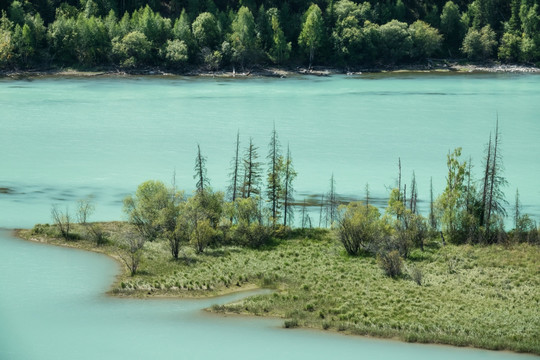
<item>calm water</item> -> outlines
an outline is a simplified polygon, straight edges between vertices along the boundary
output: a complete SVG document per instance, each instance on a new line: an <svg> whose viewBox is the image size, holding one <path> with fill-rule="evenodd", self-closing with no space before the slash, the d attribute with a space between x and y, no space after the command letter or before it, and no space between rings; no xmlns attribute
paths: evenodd
<svg viewBox="0 0 540 360"><path fill-rule="evenodd" d="M239 128L243 146L252 136L263 159L274 122L283 145L290 144L298 174L296 183L297 199L327 191L330 174L335 173L338 190L342 195L362 197L365 183L369 182L373 197L383 199L396 179L398 156L402 159L405 181L415 170L422 200L427 200L431 175L437 194L444 186L446 152L461 145L465 156L471 156L480 174L482 153L498 111L503 139L502 145L510 202L518 186L526 211L538 218L540 214L539 165L540 139L540 76L527 75L421 76L388 76L238 80L162 79L59 79L0 81L0 187L12 189L10 194L0 194L0 228L28 227L38 222L50 222L50 208L53 202L73 207L78 198L93 196L96 204L95 220L121 219L121 200L147 178L170 181L175 171L177 185L189 191L194 188L193 166L197 142L207 157L208 174L215 189L224 189L236 133ZM160 301L113 299L103 296L118 270L115 264L103 256L23 242L0 231L0 359L102 359L125 358L188 359L330 359L390 359L398 356L404 359L502 359L524 357L520 355L366 339L299 330L288 331L279 329L282 321L211 316L199 311L215 302L229 302L232 298L198 301Z"/></svg>
<svg viewBox="0 0 540 360"><path fill-rule="evenodd" d="M189 192L194 188L193 167L198 142L207 158L208 175L214 189L225 190L237 129L240 133L243 147L252 136L263 162L274 122L283 146L290 145L298 176L295 184L297 200L301 201L308 194L327 192L330 175L334 173L339 194L363 198L365 184L370 183L372 196L383 199L397 179L397 160L401 156L404 182L409 182L414 169L418 181L420 200L429 200L429 178L433 177L435 195L444 190L446 171L446 153L461 145L465 158L472 157L478 179L481 175L483 150L499 113L505 171L509 184L506 190L511 205L517 186L526 212L540 218L540 163L537 158L540 151L540 75L398 75L386 76L240 80L135 78L55 79L28 81L0 81L0 187L12 187L15 193L8 196L0 194L0 227L30 226L37 222L50 222L50 203L74 203L76 199L91 195L96 199L96 220L118 219L122 216L121 201L126 194L134 191L139 183L149 179L159 179L170 183L175 171L177 185Z"/></svg>

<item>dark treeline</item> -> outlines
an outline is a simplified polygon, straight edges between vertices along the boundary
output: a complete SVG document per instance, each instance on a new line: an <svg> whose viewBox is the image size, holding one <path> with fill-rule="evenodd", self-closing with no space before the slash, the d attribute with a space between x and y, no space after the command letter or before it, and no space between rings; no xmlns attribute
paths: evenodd
<svg viewBox="0 0 540 360"><path fill-rule="evenodd" d="M58 66L94 67L99 66L141 67L154 66L182 69L193 66L214 70L224 67L239 67L275 64L280 65L311 64L352 67L418 62L433 57L478 60L498 59L507 62L538 62L540 58L540 0L395 0L355 2L348 0L289 1L257 0L208 0L204 1L188 0L16 0L0 2L0 69Z"/></svg>

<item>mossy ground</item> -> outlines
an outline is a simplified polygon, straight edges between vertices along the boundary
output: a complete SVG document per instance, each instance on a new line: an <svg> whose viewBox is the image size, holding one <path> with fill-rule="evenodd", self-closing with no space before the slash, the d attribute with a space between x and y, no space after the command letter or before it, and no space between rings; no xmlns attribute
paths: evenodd
<svg viewBox="0 0 540 360"><path fill-rule="evenodd" d="M197 254L189 247L184 247L179 260L172 260L166 241L158 241L145 244L145 258L138 274L132 277L125 270L111 290L112 294L126 296L167 296L190 297L212 296L248 288L263 287L276 289L272 294L254 296L232 304L212 307L211 311L281 317L286 327L300 326L382 337L390 337L413 342L441 343L490 349L502 349L540 354L540 247L523 244L508 246L441 246L436 242L429 244L424 252L416 249L405 263L405 274L398 278L390 278L384 275L373 257L349 257L328 230L315 230L307 232L296 231L290 239L277 241L263 250L231 246L208 249L202 254ZM106 253L113 256L120 251L115 242L115 236L125 225L121 223L104 224L109 234L107 244L98 247L86 240L65 241L54 237L50 230L36 235L30 230L20 232L20 237L31 238L59 245L67 245ZM410 274L422 272L422 280L419 286Z"/></svg>

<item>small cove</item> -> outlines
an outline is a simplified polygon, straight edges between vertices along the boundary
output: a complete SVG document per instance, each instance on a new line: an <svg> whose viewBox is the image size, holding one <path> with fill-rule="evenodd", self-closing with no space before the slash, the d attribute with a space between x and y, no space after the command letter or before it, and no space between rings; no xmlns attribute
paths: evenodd
<svg viewBox="0 0 540 360"><path fill-rule="evenodd" d="M520 359L537 358L533 356L431 345L411 344L308 330L281 330L281 320L234 316L222 316L205 313L202 309L216 303L229 302L246 295L241 293L214 299L192 300L111 298L104 294L118 270L117 264L104 255L32 243L13 238L7 230L0 233L0 281L2 292L0 299L0 358L9 360L30 359L88 359L143 358L176 359L180 358L199 359L325 359L338 357L345 359L390 359L398 356L404 359Z"/></svg>

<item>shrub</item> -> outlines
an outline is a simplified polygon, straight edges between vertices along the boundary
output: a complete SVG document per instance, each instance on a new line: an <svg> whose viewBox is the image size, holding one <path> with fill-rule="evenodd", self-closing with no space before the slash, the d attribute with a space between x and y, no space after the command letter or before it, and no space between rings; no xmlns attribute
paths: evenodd
<svg viewBox="0 0 540 360"><path fill-rule="evenodd" d="M414 282L418 284L416 285L422 286L423 274L422 270L415 266L409 270L409 274Z"/></svg>
<svg viewBox="0 0 540 360"><path fill-rule="evenodd" d="M295 328L299 326L298 320L293 318L294 319L285 320L284 323L284 328Z"/></svg>
<svg viewBox="0 0 540 360"><path fill-rule="evenodd" d="M403 261L398 251L394 250L386 253L379 254L378 259L378 263L381 268L388 276L393 277L398 276L402 274L403 265Z"/></svg>
<svg viewBox="0 0 540 360"><path fill-rule="evenodd" d="M358 255L361 250L368 251L374 247L380 236L380 215L378 209L370 205L366 206L358 202L353 202L348 205L340 209L342 213L338 222L337 233L339 238L348 254L353 255Z"/></svg>
<svg viewBox="0 0 540 360"><path fill-rule="evenodd" d="M330 328L331 327L331 323L327 321L323 321L322 326L324 330L326 330Z"/></svg>

